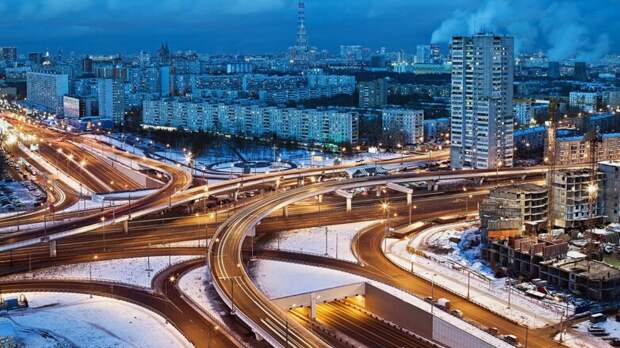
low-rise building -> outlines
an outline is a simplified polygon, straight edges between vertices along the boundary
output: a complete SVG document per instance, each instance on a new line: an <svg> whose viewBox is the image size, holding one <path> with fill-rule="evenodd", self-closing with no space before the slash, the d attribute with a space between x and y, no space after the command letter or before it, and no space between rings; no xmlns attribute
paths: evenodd
<svg viewBox="0 0 620 348"><path fill-rule="evenodd" d="M489 243L483 251L483 258L486 259L494 270L499 273L515 277L521 276L529 279L540 278L540 264L546 260L559 259L564 258L568 252L569 247L567 242L561 239L551 240L544 240L536 238L509 238L511 239L499 240Z"/></svg>
<svg viewBox="0 0 620 348"><path fill-rule="evenodd" d="M567 258L559 261L549 260L540 263L540 270L538 278L547 282L548 286L565 289L575 294L596 300L611 300L619 298L620 294L620 270L617 269L605 263L593 260L587 260L584 258Z"/></svg>

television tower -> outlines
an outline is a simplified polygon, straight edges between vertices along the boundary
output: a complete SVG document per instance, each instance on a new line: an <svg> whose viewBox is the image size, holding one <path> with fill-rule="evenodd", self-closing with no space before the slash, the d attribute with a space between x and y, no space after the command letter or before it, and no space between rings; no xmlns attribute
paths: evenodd
<svg viewBox="0 0 620 348"><path fill-rule="evenodd" d="M298 0L298 6L297 37L296 46L301 49L307 50L308 46L308 42L305 24L305 5L304 0Z"/></svg>

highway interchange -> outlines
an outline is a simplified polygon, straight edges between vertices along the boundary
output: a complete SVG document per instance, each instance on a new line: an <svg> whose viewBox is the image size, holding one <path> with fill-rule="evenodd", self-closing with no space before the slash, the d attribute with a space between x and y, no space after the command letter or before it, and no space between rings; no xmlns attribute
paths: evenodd
<svg viewBox="0 0 620 348"><path fill-rule="evenodd" d="M93 153L88 153L74 144L79 144L123 157L164 174L167 179L165 185L144 197L118 207L94 209L79 213L61 213L62 208L76 201L79 194L58 180L52 180L55 186L65 197L56 214L70 221L42 229L36 228L0 236L4 253L0 253L0 273L8 274L56 265L91 261L95 254L100 260L151 255L206 255L214 286L222 299L244 323L236 322L228 328L219 328L209 316L199 311L180 294L173 280L206 262L202 259L168 269L153 282L154 293L98 282L73 282L38 280L0 283L1 291L59 290L95 293L119 298L143 305L165 316L196 346L227 346L240 344L234 335L226 335L223 331L240 332L247 337L251 328L265 340L260 343L254 339L251 344L298 347L338 346L338 342L314 333L309 325L274 306L256 286L247 272L249 233L256 230L258 238L272 238L274 232L312 226L381 219L384 213L378 205L386 196L376 197L373 193L353 198L353 212L345 212L343 199L332 194L337 190L384 187L387 182L424 182L455 178L472 180L467 194L457 188L449 192L429 193L422 189L414 194L415 210L412 221L425 221L438 217L463 213L466 195L473 195L472 206L485 195L489 186L513 180L540 180L545 168L521 168L487 171L403 172L384 177L347 178L345 166L326 168L302 168L283 173L262 174L195 186L187 169L126 152L89 138L58 133L36 125L19 123L23 129L35 133L46 145L40 147L41 155L94 191L108 192L137 189L135 182L119 173ZM360 234L354 245L360 264L352 264L322 257L256 249L257 257L310 264L346 271L404 289L423 297L430 293L429 284L396 266L385 257L380 248L384 228L379 225ZM523 340L525 334L521 326L449 293L436 290L463 311L467 319L486 327L496 327L506 333L514 333ZM0 220L0 227L40 221L48 218L50 211L44 209L21 216ZM551 339L554 328L529 331L529 347L545 347L556 345ZM394 226L407 223L408 208L402 194L392 193L390 198L398 217L391 220ZM151 248L152 245L210 238L209 248ZM88 161L88 176L76 169L73 159L60 160L61 152L53 149L62 149L62 154L74 154L76 162ZM261 194L220 204L224 196L234 196L245 191ZM422 155L386 161L394 165L429 157ZM56 257L50 257L50 238L56 240ZM338 304L332 304L333 312L348 312ZM281 216L283 206L289 206L288 217ZM374 324L374 332L384 332L380 325ZM437 158L445 158L445 152L436 154ZM161 307L168 301L176 305ZM318 195L325 198L316 204ZM333 327L338 327L338 321L332 321ZM122 226L127 221L128 233Z"/></svg>

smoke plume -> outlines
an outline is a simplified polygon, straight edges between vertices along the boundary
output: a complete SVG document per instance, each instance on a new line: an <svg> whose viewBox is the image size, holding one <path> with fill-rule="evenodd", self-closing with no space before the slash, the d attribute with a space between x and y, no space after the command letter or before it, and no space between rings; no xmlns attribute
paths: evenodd
<svg viewBox="0 0 620 348"><path fill-rule="evenodd" d="M517 52L528 51L539 49L545 50L552 61L570 58L588 61L597 60L610 51L610 38L604 22L613 23L615 19L609 10L617 6L618 2L614 0L592 1L497 0L486 0L480 7L471 11L465 10L457 10L432 33L432 42L438 43L449 42L453 35L466 35L486 31L514 35Z"/></svg>

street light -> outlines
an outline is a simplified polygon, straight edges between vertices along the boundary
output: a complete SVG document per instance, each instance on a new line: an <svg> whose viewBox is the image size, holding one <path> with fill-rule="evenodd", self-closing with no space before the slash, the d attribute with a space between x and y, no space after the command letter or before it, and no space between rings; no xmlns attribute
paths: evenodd
<svg viewBox="0 0 620 348"><path fill-rule="evenodd" d="M388 202L382 202L381 207L385 213L386 216L385 221L384 240L384 252L387 253L387 239L389 228L389 218L390 218L389 214L389 210L390 206Z"/></svg>
<svg viewBox="0 0 620 348"><path fill-rule="evenodd" d="M92 283L92 262L90 262L89 265L89 283L93 284ZM95 254L93 257L93 261L96 261L98 259L98 255ZM93 296L91 291L90 296L91 299Z"/></svg>
<svg viewBox="0 0 620 348"><path fill-rule="evenodd" d="M105 229L105 217L102 216L100 219L102 224L102 228L103 242L104 246L103 247L103 251L106 252L106 246Z"/></svg>

